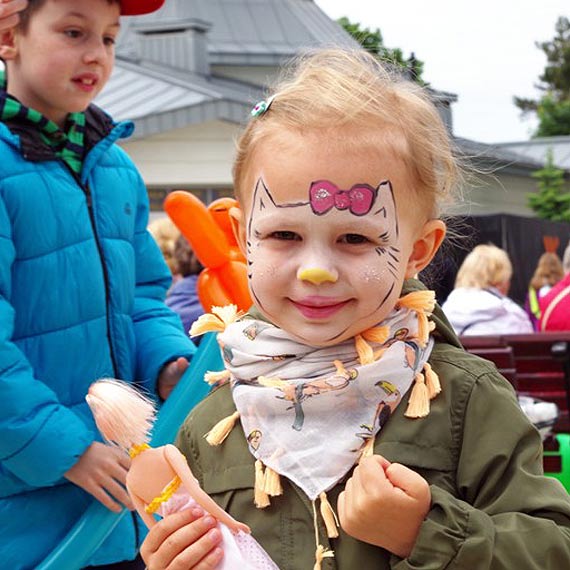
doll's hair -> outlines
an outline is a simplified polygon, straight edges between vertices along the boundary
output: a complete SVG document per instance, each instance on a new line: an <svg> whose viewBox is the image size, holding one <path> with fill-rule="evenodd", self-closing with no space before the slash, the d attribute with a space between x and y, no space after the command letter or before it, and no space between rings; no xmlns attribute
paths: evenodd
<svg viewBox="0 0 570 570"><path fill-rule="evenodd" d="M455 283L455 287L469 287L482 289L499 285L504 283L510 280L512 276L512 264L506 251L492 244L482 244L476 246L465 258L457 274Z"/></svg>
<svg viewBox="0 0 570 570"><path fill-rule="evenodd" d="M401 159L412 176L415 196L430 214L438 215L444 202L451 202L462 179L461 169L455 154L450 134L426 89L404 77L401 73L387 68L376 58L364 50L336 49L322 49L299 56L284 68L282 75L271 91L270 105L265 112L259 113L251 119L237 142L237 152L233 170L234 185L237 199L241 202L250 194L252 189L244 187L250 162L256 150L270 139L279 142L279 132L316 133L325 142L330 139L336 148L356 149L361 148L374 149L381 144L379 152L383 152L386 144ZM274 155L279 161L279 147Z"/></svg>
<svg viewBox="0 0 570 570"><path fill-rule="evenodd" d="M535 271L531 279L530 284L531 287L537 290L546 285L552 286L559 282L564 277L564 271L562 262L557 253L553 252L545 252L540 257Z"/></svg>
<svg viewBox="0 0 570 570"><path fill-rule="evenodd" d="M87 402L93 413L98 428L105 440L118 446L128 451L134 446L150 442L150 434L156 415L156 411L153 402L127 383L113 379L101 379L91 385L86 398Z"/></svg>

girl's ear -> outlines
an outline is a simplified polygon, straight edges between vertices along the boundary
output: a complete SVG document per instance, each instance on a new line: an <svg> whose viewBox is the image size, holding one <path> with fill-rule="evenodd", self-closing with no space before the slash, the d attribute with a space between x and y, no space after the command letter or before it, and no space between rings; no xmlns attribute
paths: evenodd
<svg viewBox="0 0 570 570"><path fill-rule="evenodd" d="M6 61L15 59L17 55L16 36L15 31L13 28L0 33L0 59Z"/></svg>
<svg viewBox="0 0 570 570"><path fill-rule="evenodd" d="M444 240L446 232L446 224L441 220L435 219L427 222L423 227L420 235L414 243L412 251L407 264L405 277L410 278L415 276L429 264L435 255Z"/></svg>
<svg viewBox="0 0 570 570"><path fill-rule="evenodd" d="M246 243L246 232L244 216L243 210L239 207L232 207L229 211L229 215L232 228L235 237L239 247L244 257L247 257L246 252L247 252Z"/></svg>

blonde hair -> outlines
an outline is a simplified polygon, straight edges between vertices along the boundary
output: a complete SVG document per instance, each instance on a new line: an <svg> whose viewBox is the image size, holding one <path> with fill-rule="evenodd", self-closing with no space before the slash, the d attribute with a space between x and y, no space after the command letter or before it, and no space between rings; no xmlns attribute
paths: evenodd
<svg viewBox="0 0 570 570"><path fill-rule="evenodd" d="M161 217L151 222L148 226L148 230L151 234L157 243L170 270L173 274L177 272L177 267L174 252L175 244L181 233L172 220L168 217Z"/></svg>
<svg viewBox="0 0 570 570"><path fill-rule="evenodd" d="M530 281L530 287L531 287L537 290L546 285L553 286L564 277L564 272L562 262L559 257L555 252L545 252L540 257L535 271Z"/></svg>
<svg viewBox="0 0 570 570"><path fill-rule="evenodd" d="M503 249L491 244L485 245L478 245L470 252L464 260L458 272L455 283L455 288L467 287L483 289L490 287L494 287L509 281L512 276L512 265L508 255Z"/></svg>
<svg viewBox="0 0 570 570"><path fill-rule="evenodd" d="M449 132L425 89L388 69L373 56L364 50L325 49L300 56L284 69L282 76L272 91L274 97L268 110L250 121L237 143L237 153L233 170L236 197L242 200L248 191L244 186L249 162L256 149L270 137L284 130L304 133L312 131L327 137L343 128L356 129L356 135L338 137L333 143L356 148L365 144L377 146L380 141L389 144L411 173L416 194L437 215L444 202L451 201L462 177Z"/></svg>
<svg viewBox="0 0 570 570"><path fill-rule="evenodd" d="M91 385L87 394L86 400L92 412L98 428L105 440L122 448L127 451L136 445L148 444L151 438L150 434L156 417L156 410L152 401L126 382L114 379L101 379Z"/></svg>

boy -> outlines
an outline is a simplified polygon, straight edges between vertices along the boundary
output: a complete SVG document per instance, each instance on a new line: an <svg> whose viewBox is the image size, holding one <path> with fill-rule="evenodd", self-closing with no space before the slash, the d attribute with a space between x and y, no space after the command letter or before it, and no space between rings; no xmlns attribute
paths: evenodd
<svg viewBox="0 0 570 570"><path fill-rule="evenodd" d="M0 56L6 65L6 84L0 92L0 360L0 513L0 558L5 569L34 569L65 536L94 498L113 511L132 506L124 487L129 459L102 443L84 399L91 382L108 375L135 383L165 399L186 368L195 348L180 326L180 319L163 304L171 276L153 239L147 231L148 203L144 183L131 161L114 142L132 133L131 123L116 124L91 103L111 75L120 15L144 14L159 9L165 0L30 0L15 29L0 33ZM134 559L141 536L133 516L125 517L89 563L102 565Z"/></svg>

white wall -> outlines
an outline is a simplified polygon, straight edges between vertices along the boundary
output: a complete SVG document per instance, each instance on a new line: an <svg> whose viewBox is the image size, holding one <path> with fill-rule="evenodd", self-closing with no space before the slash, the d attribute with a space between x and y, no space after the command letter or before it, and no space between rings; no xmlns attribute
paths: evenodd
<svg viewBox="0 0 570 570"><path fill-rule="evenodd" d="M227 188L232 186L231 169L234 156L234 142L239 130L238 125L216 121L171 131L122 145L138 167L148 187L187 188Z"/></svg>

